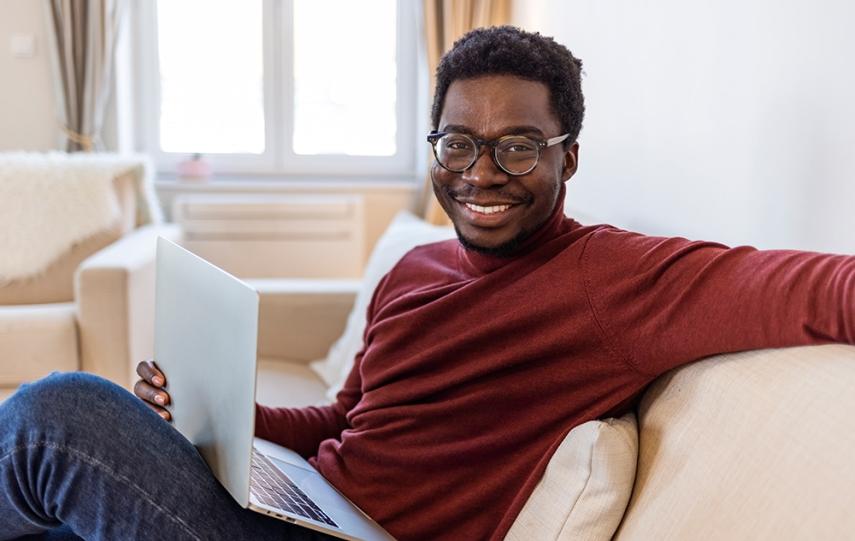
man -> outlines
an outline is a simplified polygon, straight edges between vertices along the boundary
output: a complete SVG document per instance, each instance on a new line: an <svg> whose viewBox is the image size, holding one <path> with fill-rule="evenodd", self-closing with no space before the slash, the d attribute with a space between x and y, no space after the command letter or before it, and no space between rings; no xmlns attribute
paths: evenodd
<svg viewBox="0 0 855 541"><path fill-rule="evenodd" d="M381 282L368 309L364 348L334 405L319 407L274 409L258 406L256 434L300 451L345 494L399 539L502 539L535 486L554 450L571 428L586 421L627 412L650 381L671 368L718 352L855 340L855 257L725 247L717 244L648 237L603 226L584 226L563 216L564 183L577 171L583 104L579 80L580 62L553 40L508 27L476 30L457 42L439 66L430 140L437 158L431 170L436 195L454 223L459 240L418 247L407 254ZM303 539L315 535L241 510L232 502L185 440L115 386L84 375L53 376L21 391L0 409L0 527L16 536L66 524L85 538L199 538ZM166 419L165 376L152 363L141 363L136 394Z"/></svg>

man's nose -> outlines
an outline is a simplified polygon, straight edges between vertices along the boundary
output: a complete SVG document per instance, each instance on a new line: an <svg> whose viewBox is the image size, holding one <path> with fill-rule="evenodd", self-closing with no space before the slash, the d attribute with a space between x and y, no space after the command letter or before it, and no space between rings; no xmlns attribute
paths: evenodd
<svg viewBox="0 0 855 541"><path fill-rule="evenodd" d="M473 165L462 173L462 179L468 183L482 188L497 185L505 185L509 180L509 175L499 168L493 159L491 148L482 148L481 152Z"/></svg>

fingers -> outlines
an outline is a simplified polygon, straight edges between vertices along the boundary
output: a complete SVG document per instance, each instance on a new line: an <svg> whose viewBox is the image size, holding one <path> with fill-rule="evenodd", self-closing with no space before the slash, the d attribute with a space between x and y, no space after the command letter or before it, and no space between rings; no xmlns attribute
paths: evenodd
<svg viewBox="0 0 855 541"><path fill-rule="evenodd" d="M134 394L141 399L148 406L156 412L167 421L171 419L171 415L164 407L170 403L170 397L166 392L159 388L152 385L146 381L142 380L138 380L134 386Z"/></svg>
<svg viewBox="0 0 855 541"><path fill-rule="evenodd" d="M155 405L164 406L169 403L169 395L163 390L153 386L142 380L138 380L135 385L134 389L134 393L145 401Z"/></svg>
<svg viewBox="0 0 855 541"><path fill-rule="evenodd" d="M159 415L166 421L171 421L171 415L168 410L145 402L145 404Z"/></svg>
<svg viewBox="0 0 855 541"><path fill-rule="evenodd" d="M163 388L166 383L165 375L157 367L155 363L151 358L141 362L137 366L136 372L142 379L137 382L134 387L134 394L144 401L147 405L167 421L171 420L171 414L163 407L170 403L170 396Z"/></svg>
<svg viewBox="0 0 855 541"><path fill-rule="evenodd" d="M157 387L162 387L166 384L165 376L157 367L153 359L148 359L139 363L136 370L138 375L147 382Z"/></svg>

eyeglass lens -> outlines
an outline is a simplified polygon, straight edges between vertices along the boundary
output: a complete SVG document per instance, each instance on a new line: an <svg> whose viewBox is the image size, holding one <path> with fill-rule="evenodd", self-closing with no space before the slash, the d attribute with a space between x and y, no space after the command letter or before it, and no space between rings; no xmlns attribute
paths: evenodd
<svg viewBox="0 0 855 541"><path fill-rule="evenodd" d="M539 152L538 146L536 142L524 136L514 136L501 139L495 149L495 157L500 166L508 172L514 174L523 174L532 170L537 163ZM478 158L480 148L471 137L463 134L446 134L439 138L435 146L436 157L440 164L451 171L462 172L471 166Z"/></svg>

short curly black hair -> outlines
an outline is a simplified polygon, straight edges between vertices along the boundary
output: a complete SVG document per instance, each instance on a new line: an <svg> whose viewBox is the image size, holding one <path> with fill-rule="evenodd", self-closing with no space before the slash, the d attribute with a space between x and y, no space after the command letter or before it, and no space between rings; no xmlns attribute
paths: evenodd
<svg viewBox="0 0 855 541"><path fill-rule="evenodd" d="M564 46L538 33L531 33L512 26L477 28L462 36L442 58L436 72L436 83L432 113L433 130L438 127L447 91L453 81L487 75L510 75L544 83L549 88L553 111L559 120L563 133L569 133L565 147L575 141L581 130L585 107L581 86L581 76L582 62Z"/></svg>

